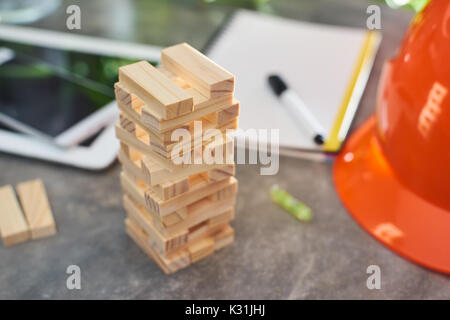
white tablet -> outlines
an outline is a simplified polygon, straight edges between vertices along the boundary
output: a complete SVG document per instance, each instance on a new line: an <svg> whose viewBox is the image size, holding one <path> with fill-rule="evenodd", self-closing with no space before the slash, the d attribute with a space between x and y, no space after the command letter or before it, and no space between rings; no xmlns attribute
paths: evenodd
<svg viewBox="0 0 450 320"><path fill-rule="evenodd" d="M77 147L65 150L56 146L50 146L50 142L63 147L74 146L97 132L106 125L118 119L118 112L114 102L113 84L117 81L118 67L142 59L155 63L159 62L160 48L156 47L77 35L16 26L0 25L0 124L27 135L0 130L0 151L4 151L68 164L90 169L98 169L109 164L114 158L109 157L108 153L89 151L99 147L97 140L89 146ZM103 144L111 143L117 154L117 146L112 129L107 129L96 139ZM107 139L108 133L113 138Z"/></svg>

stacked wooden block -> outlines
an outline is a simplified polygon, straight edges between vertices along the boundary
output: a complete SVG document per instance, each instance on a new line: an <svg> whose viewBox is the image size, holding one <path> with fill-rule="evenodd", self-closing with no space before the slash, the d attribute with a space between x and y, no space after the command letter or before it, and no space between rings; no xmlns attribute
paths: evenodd
<svg viewBox="0 0 450 320"><path fill-rule="evenodd" d="M240 103L234 99L234 76L188 45L184 43L161 50L161 66L156 68L144 61L119 68L119 82L115 84L116 99L121 112L120 123L116 125L116 135L121 144L119 159L123 167L121 182L124 193L123 200L127 215L125 221L127 234L167 273L172 273L197 261L234 241L234 231L229 223L234 217L234 207L237 190L237 181L234 177L235 167L233 161L233 140L224 135L228 129L236 129ZM178 128L190 134L189 141L172 139ZM223 158L222 162L205 162L204 155L217 156L219 151ZM217 129L222 139L203 137L209 129ZM178 154L189 155L191 162L180 163ZM173 152L178 147L185 153ZM201 163L193 161L201 158Z"/></svg>

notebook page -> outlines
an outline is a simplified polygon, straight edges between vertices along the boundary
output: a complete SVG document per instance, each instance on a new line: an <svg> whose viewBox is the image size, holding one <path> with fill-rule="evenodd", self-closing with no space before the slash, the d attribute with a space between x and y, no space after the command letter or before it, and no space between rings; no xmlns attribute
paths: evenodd
<svg viewBox="0 0 450 320"><path fill-rule="evenodd" d="M230 23L209 50L208 56L236 76L235 96L241 103L239 127L245 130L252 128L280 129L280 146L313 150L321 150L312 140L307 130L301 124L291 117L287 110L274 95L267 84L267 76L272 73L278 73L302 99L325 129L327 136L332 127L358 58L365 38L365 30L305 23L243 10L237 12Z"/></svg>

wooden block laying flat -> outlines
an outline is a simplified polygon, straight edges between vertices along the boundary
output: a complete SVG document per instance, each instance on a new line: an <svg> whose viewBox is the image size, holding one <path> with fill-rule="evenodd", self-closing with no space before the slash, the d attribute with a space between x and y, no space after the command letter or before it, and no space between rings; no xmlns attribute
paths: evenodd
<svg viewBox="0 0 450 320"><path fill-rule="evenodd" d="M47 195L43 184L41 180L40 179L29 181L18 184L17 190L22 207L30 229L32 239L36 239L51 236L56 233L56 228L52 212L49 204Z"/></svg>
<svg viewBox="0 0 450 320"><path fill-rule="evenodd" d="M208 181L212 182L215 181L219 181L224 179L230 176L234 176L235 174L235 164L230 164L232 165L228 165L221 168L215 169L208 171L207 175Z"/></svg>
<svg viewBox="0 0 450 320"><path fill-rule="evenodd" d="M150 109L152 113L163 119L171 119L189 112L193 111L193 97L146 61L139 62L124 66L119 68L119 82L131 92L141 99L145 104L144 108Z"/></svg>
<svg viewBox="0 0 450 320"><path fill-rule="evenodd" d="M126 232L142 250L167 274L170 274L177 271L190 265L190 257L188 252L184 251L180 252L178 256L167 259L161 256L149 245L145 239L146 237L145 231L135 222L128 218L125 220Z"/></svg>
<svg viewBox="0 0 450 320"><path fill-rule="evenodd" d="M190 122L229 107L236 104L238 101L234 99L232 94L227 95L212 99L202 99L194 96L194 111L177 117L172 119L166 120L162 119L153 113L150 109L145 107L145 103L133 94L121 84L118 81L115 85L115 91L118 104L120 109L129 115L133 120L146 129L151 130L156 136L160 137L164 133L169 133L165 138L170 138L170 132L178 128L185 126Z"/></svg>
<svg viewBox="0 0 450 320"><path fill-rule="evenodd" d="M179 76L192 87L196 89L208 98L211 98L234 92L234 76L192 47L185 43L182 43L177 45L163 49L161 55L161 62L164 67Z"/></svg>
<svg viewBox="0 0 450 320"><path fill-rule="evenodd" d="M156 167L159 172L164 171L164 176L167 171L172 172L178 177L189 175L194 173L192 171L200 172L233 163L234 149L234 143L233 139L225 135L222 141L217 142L214 140L208 143L202 143L198 149L194 144L194 148L190 150L191 162L198 158L204 163L200 164L178 162L167 158L163 155L153 150L150 144L148 136L144 135L137 137L123 128L117 123L115 129L116 136L121 142L126 144L144 155L143 163L151 169L150 174ZM209 155L216 150L220 150L223 152L221 160L225 164L216 164L212 163L214 158L210 160L202 155ZM179 152L184 152L180 144ZM156 184L162 181L151 183ZM206 164L206 161L211 162ZM176 159L181 161L183 159Z"/></svg>
<svg viewBox="0 0 450 320"><path fill-rule="evenodd" d="M135 183L123 172L121 175L121 180L123 188L129 193L133 194L140 198L140 202L142 203L142 196L144 199L145 205L148 210L154 212L157 216L162 217L189 205L199 200L228 187L237 187L237 180L233 177L212 183L207 183L198 188L194 188L191 190L168 200L163 200L154 192L151 189L140 186Z"/></svg>
<svg viewBox="0 0 450 320"><path fill-rule="evenodd" d="M138 156L140 157L132 160L127 156L126 151L121 146L118 157L119 160L123 166L124 170L132 174L132 175L140 180L154 191L161 199L166 200L188 191L190 188L189 179L188 177L184 177L177 179L167 181L157 185L152 186L148 177L144 172L141 167L141 163L142 155ZM134 149L128 148L129 152L133 152Z"/></svg>
<svg viewBox="0 0 450 320"><path fill-rule="evenodd" d="M178 85L184 89L193 96L194 104L194 111L198 110L210 105L216 104L218 98L222 97L227 96L232 99L233 95L233 92L218 97L213 99L209 99L205 95L201 94L198 90L192 87L185 81L174 73L161 65L156 68L164 74Z"/></svg>
<svg viewBox="0 0 450 320"><path fill-rule="evenodd" d="M231 196L237 193L238 186L239 185L235 184L228 187L224 188L209 196L210 199L214 201L218 201L229 198Z"/></svg>
<svg viewBox="0 0 450 320"><path fill-rule="evenodd" d="M232 119L226 123L222 124L213 124L205 119L192 124L184 128L191 137L177 137L172 142L172 136L169 142L162 143L140 125L125 113L123 111L120 115L119 127L123 129L124 133L116 132L116 135L132 144L139 146L143 153L148 153L152 156L162 160L171 160L172 156L172 151L176 148L184 151L188 150L193 151L196 146L200 141L202 149L214 139L207 140L208 137L214 136L215 140L220 137L215 136L220 133L223 143L228 142L232 148L233 141L227 134L229 130L233 130L237 128L237 119ZM207 131L210 129L217 129L215 132ZM155 154L150 153L153 151Z"/></svg>
<svg viewBox="0 0 450 320"><path fill-rule="evenodd" d="M216 251L232 243L234 239L234 231L232 227L228 225L213 235L196 242L193 245L186 248L175 253L168 258L161 256L150 243L146 241L147 237L145 230L140 227L133 219L126 218L125 223L127 233L134 241L166 274L170 274L188 266L192 263L196 262L202 259Z"/></svg>
<svg viewBox="0 0 450 320"><path fill-rule="evenodd" d="M160 254L165 256L167 252L169 252L182 246L187 243L187 230L183 230L176 234L170 236L166 236L162 234L154 227L152 219L149 215L146 214L127 197L125 195L124 200L124 207L130 217L131 217L145 230L148 235L149 241L151 241L153 246L155 247Z"/></svg>
<svg viewBox="0 0 450 320"><path fill-rule="evenodd" d="M0 188L0 232L5 246L9 246L23 242L29 239L30 235L28 226L26 222L12 187L9 185Z"/></svg>
<svg viewBox="0 0 450 320"><path fill-rule="evenodd" d="M238 101L234 101L236 102L231 106L222 110L205 116L206 119L211 122L217 124L221 125L230 121L235 118L239 116L240 110L240 104Z"/></svg>
<svg viewBox="0 0 450 320"><path fill-rule="evenodd" d="M170 129L164 132L160 132L154 128L147 126L143 121L141 115L144 104L141 100L142 103L133 104L132 95L127 89L120 85L120 83L115 83L115 89L118 107L122 112L122 116L126 115L126 117L136 125L140 126L142 130L146 132L154 142L163 145L167 143L171 143L171 137L173 130L180 128L189 129L189 125L182 124L176 128ZM127 98L120 99L119 97L125 97ZM135 100L140 98L134 98Z"/></svg>
<svg viewBox="0 0 450 320"><path fill-rule="evenodd" d="M165 120L160 119L144 108L142 110L141 118L144 124L156 132L162 133L176 128L186 124L190 122L229 107L239 102L234 99L232 95L226 95L220 97L208 100L201 104L201 108L197 107L193 112L182 115L176 118Z"/></svg>
<svg viewBox="0 0 450 320"><path fill-rule="evenodd" d="M191 228L215 217L224 212L231 210L235 204L236 199L235 195L231 195L229 198L218 201L214 201L207 198L202 199L186 207L186 215L183 219L180 214L180 210L161 218L151 211L146 209L141 199L136 198L136 195L125 191L124 199L126 198L129 200L147 216L151 218L154 226L158 229L161 234L168 237L182 233Z"/></svg>
<svg viewBox="0 0 450 320"><path fill-rule="evenodd" d="M154 225L154 220L144 211L133 203L130 199L124 196L124 206L129 218L137 222L141 228L145 230L148 237L147 238L151 246L155 248L159 254L167 258L172 256L188 246L189 246L199 239L213 235L224 228L234 217L228 213L225 217L222 213L219 220L216 216L216 220L211 223L207 221L201 225L201 227L191 232L191 229L182 230L175 234L168 236L161 233Z"/></svg>

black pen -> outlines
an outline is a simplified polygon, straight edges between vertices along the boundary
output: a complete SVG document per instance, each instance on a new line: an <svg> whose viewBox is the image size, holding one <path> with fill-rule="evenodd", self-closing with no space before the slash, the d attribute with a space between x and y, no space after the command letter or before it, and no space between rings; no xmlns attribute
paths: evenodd
<svg viewBox="0 0 450 320"><path fill-rule="evenodd" d="M316 144L321 145L324 143L325 131L321 125L310 111L306 105L301 99L293 90L289 89L285 82L277 75L271 75L268 77L268 81L271 87L275 94L282 102L288 109L291 114L302 123L303 123L310 132L313 140Z"/></svg>

